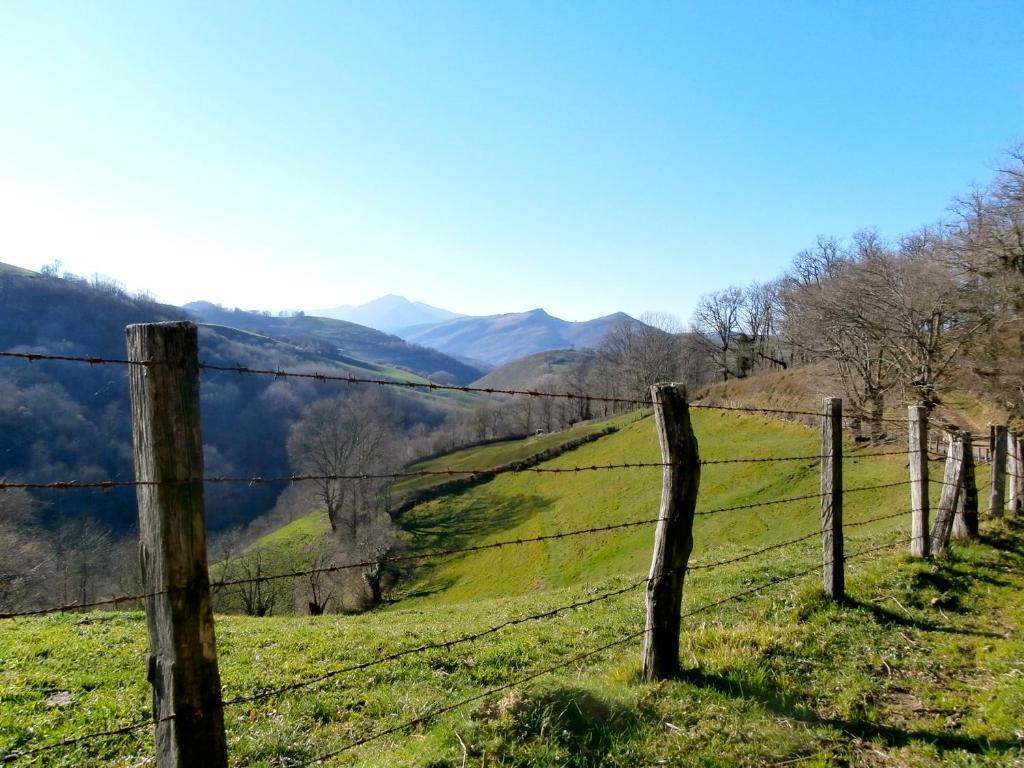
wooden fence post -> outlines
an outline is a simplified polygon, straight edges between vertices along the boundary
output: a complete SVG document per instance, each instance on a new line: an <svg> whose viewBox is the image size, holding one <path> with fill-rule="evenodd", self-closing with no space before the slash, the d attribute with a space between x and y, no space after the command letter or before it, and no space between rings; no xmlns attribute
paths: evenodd
<svg viewBox="0 0 1024 768"><path fill-rule="evenodd" d="M1008 477L1007 510L1015 514L1020 514L1022 510L1022 486L1024 486L1024 459L1021 455L1022 447L1021 436L1011 431L1008 435L1008 446L1006 466L1006 473Z"/></svg>
<svg viewBox="0 0 1024 768"><path fill-rule="evenodd" d="M1007 447L1008 438L1007 427L1003 425L993 425L992 433L991 486L988 509L988 516L993 517L1001 517L1004 511L1006 487Z"/></svg>
<svg viewBox="0 0 1024 768"><path fill-rule="evenodd" d="M645 638L642 661L642 675L645 680L667 679L677 674L679 669L679 641L683 590L687 564L693 545L692 529L700 478L700 465L697 441L692 429L685 388L677 384L655 384L651 391L664 467L661 504L649 580L647 584Z"/></svg>
<svg viewBox="0 0 1024 768"><path fill-rule="evenodd" d="M145 601L151 651L148 676L153 687L157 766L161 768L227 768L227 754L220 683L209 588L205 538L202 443L200 429L198 343L196 325L186 322L129 325L126 331L129 360L142 364L129 366L136 478L142 484L137 487L140 527L140 552L145 592L156 593Z"/></svg>
<svg viewBox="0 0 1024 768"><path fill-rule="evenodd" d="M966 432L962 434L964 456L963 461L963 478L952 529L952 537L958 539L976 539L979 535L978 496L976 480L975 457L971 434Z"/></svg>
<svg viewBox="0 0 1024 768"><path fill-rule="evenodd" d="M928 427L928 409L923 405L908 407L909 433L908 453L911 484L910 490L912 515L911 526L911 554L916 557L927 558L930 553L929 522L930 507L928 482L929 476L928 448L929 444Z"/></svg>
<svg viewBox="0 0 1024 768"><path fill-rule="evenodd" d="M843 500L842 441L842 400L838 398L827 398L823 400L824 412L822 422L821 517L823 544L823 584L825 593L834 600L840 602L845 599L844 560L844 547L842 523Z"/></svg>
<svg viewBox="0 0 1024 768"><path fill-rule="evenodd" d="M944 555L947 549L963 481L964 455L963 442L959 435L950 435L940 500L932 532L931 550L934 556Z"/></svg>

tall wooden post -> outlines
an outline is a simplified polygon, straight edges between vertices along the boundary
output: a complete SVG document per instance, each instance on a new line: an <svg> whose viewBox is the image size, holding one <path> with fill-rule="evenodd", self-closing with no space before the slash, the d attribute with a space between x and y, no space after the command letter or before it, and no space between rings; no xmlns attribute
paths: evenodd
<svg viewBox="0 0 1024 768"><path fill-rule="evenodd" d="M685 388L677 384L655 384L651 391L664 466L661 504L646 599L646 630L642 661L642 673L645 680L667 679L679 672L679 640L683 591L687 564L693 545L692 529L700 478L700 465L697 441L692 429Z"/></svg>
<svg viewBox="0 0 1024 768"><path fill-rule="evenodd" d="M940 500L932 533L931 549L934 556L944 555L948 547L955 514L963 482L964 452L964 445L960 435L950 435Z"/></svg>
<svg viewBox="0 0 1024 768"><path fill-rule="evenodd" d="M142 484L137 487L140 528L140 551L145 592L156 594L145 601L151 651L148 676L153 688L157 765L161 768L227 768L227 751L206 556L197 328L190 322L131 325L126 329L129 360L141 364L129 366L136 478Z"/></svg>
<svg viewBox="0 0 1024 768"><path fill-rule="evenodd" d="M994 425L992 429L992 442L991 479L988 512L989 517L1002 517L1006 501L1006 481L1008 433L1006 425Z"/></svg>
<svg viewBox="0 0 1024 768"><path fill-rule="evenodd" d="M1024 486L1024 457L1022 457L1022 444L1020 435L1012 432L1008 434L1008 447L1006 469L1008 480L1007 509L1011 513L1020 514L1022 510L1022 486Z"/></svg>
<svg viewBox="0 0 1024 768"><path fill-rule="evenodd" d="M978 494L976 480L975 457L971 434L966 432L962 434L964 456L963 479L952 530L952 537L958 539L977 539L979 534Z"/></svg>
<svg viewBox="0 0 1024 768"><path fill-rule="evenodd" d="M843 503L842 438L842 400L838 398L827 398L823 401L824 413L822 422L821 515L823 546L823 584L826 595L839 602L845 600L844 559L844 547L842 523Z"/></svg>
<svg viewBox="0 0 1024 768"><path fill-rule="evenodd" d="M928 426L928 409L924 406L909 406L908 411L909 446L908 454L911 484L910 488L912 517L911 522L911 554L916 557L927 558L930 553L929 523L930 505L929 497Z"/></svg>

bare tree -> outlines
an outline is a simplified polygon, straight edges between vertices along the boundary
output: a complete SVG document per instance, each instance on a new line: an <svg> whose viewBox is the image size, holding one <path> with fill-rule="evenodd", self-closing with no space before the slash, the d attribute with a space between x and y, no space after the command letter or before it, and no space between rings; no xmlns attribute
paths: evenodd
<svg viewBox="0 0 1024 768"><path fill-rule="evenodd" d="M832 362L844 389L853 426L858 435L865 419L870 425L873 440L881 437L885 395L898 381L898 370L888 350L888 342L882 329L884 321L870 289L862 285L866 276L858 261L850 252L837 250L834 239L819 238L817 248L799 253L793 270L781 291L788 339L803 352L805 359L824 359ZM866 236L858 241L873 258L877 256L874 238Z"/></svg>
<svg viewBox="0 0 1024 768"><path fill-rule="evenodd" d="M783 358L778 342L777 316L779 309L779 294L781 281L773 281L768 283L753 283L745 290L739 318L739 328L743 343L749 348L750 368L765 367L786 369L789 365Z"/></svg>
<svg viewBox="0 0 1024 768"><path fill-rule="evenodd" d="M607 365L606 370L610 371L622 381L623 396L631 399L646 400L649 396L650 386L660 381L672 381L679 377L682 367L682 351L680 341L680 327L677 319L669 314L648 312L641 315L640 321L624 320L611 328L602 341L598 351Z"/></svg>
<svg viewBox="0 0 1024 768"><path fill-rule="evenodd" d="M275 570L266 552L261 547L256 547L233 558L225 564L225 568L222 574L225 580L238 582L227 589L226 595L230 598L235 596L240 602L245 613L250 616L263 617L272 614L278 598L278 583L267 579Z"/></svg>
<svg viewBox="0 0 1024 768"><path fill-rule="evenodd" d="M378 393L370 391L361 394L335 397L318 401L305 410L300 420L293 426L288 443L288 451L293 466L297 471L317 476L312 482L316 490L317 500L324 505L332 530L353 541L360 540L360 529L375 516L387 512L383 507L389 482L372 476L393 471L394 441L394 427L387 407ZM368 475L364 478L352 479L357 475Z"/></svg>
<svg viewBox="0 0 1024 768"><path fill-rule="evenodd" d="M707 351L717 371L723 380L744 375L746 366L741 363L736 354L736 349L740 331L740 318L744 303L744 294L741 289L733 286L725 289L702 295L698 301L691 324L691 330Z"/></svg>
<svg viewBox="0 0 1024 768"><path fill-rule="evenodd" d="M327 609L328 605L334 596L335 586L332 581L331 575L325 570L333 564L334 548L329 541L320 540L313 543L306 548L309 559L305 575L301 579L301 587L310 615L322 615Z"/></svg>

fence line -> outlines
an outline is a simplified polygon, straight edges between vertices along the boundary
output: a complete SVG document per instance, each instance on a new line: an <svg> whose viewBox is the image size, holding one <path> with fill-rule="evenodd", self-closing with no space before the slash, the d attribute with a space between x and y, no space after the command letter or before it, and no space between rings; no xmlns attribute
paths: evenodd
<svg viewBox="0 0 1024 768"><path fill-rule="evenodd" d="M657 517L541 535L448 549L386 557L254 577L212 581L209 586L216 591L229 587L352 570L387 564L413 562L522 545L552 541L573 537L610 532L629 528L647 526L659 523L663 519ZM164 589L82 603L71 603L25 611L0 613L0 620L32 617L60 613L76 612L91 608L122 605L168 594L174 590ZM701 516L820 499L823 494L817 493L772 500L697 511L696 515ZM909 481L902 481L898 483L847 489L847 492L865 491L905 484Z"/></svg>
<svg viewBox="0 0 1024 768"><path fill-rule="evenodd" d="M512 473L561 474L628 469L664 468L678 465L672 462L630 462L562 467L519 466L513 462L505 466L481 468L398 471L383 473L301 474L275 476L252 475L248 476L208 476L161 481L119 480L86 481L72 480L50 481L8 481L0 479L0 491L17 489L38 490L106 490L125 488L183 485L198 481L210 484L236 484L249 486L306 482L341 481L399 480L429 477L480 476L495 476ZM750 457L699 461L701 466L759 463L778 463L794 461L818 461L823 458L820 454L773 457ZM897 455L907 455L908 451L893 451L846 456L846 460L855 461Z"/></svg>
<svg viewBox="0 0 1024 768"><path fill-rule="evenodd" d="M404 389L422 389L493 395L494 394L576 400L647 407L651 404L648 399L613 397L583 393L542 391L443 384L429 381L421 382L408 382L385 379L377 379L319 372L288 371L281 369L264 369L238 365L231 366L200 362L199 369L204 371L273 377L277 379L301 379L325 382L332 381L344 383L394 387ZM0 352L0 356L8 358L19 358L30 362L41 361L54 361L77 362L93 365L112 364L134 366L153 366L155 362L147 360L133 360L87 356L54 355L37 353ZM821 417L823 413L816 411L749 406L726 406L713 404L691 403L690 408L723 411L796 415Z"/></svg>
<svg viewBox="0 0 1024 768"><path fill-rule="evenodd" d="M326 761L346 751L379 739L460 707L544 675L568 667L640 637L650 639L668 627L678 636L678 619L695 615L823 569L827 572L834 566L842 578L842 563L913 541L912 537L865 548L851 555L842 553L843 528L861 526L904 516L905 511L877 516L846 524L838 517L830 533L838 537L839 546L831 556L827 548L823 560L810 568L770 579L763 583L685 612L679 612L682 602L682 580L687 572L715 569L805 542L822 534L826 526L824 522L818 529L796 538L772 544L728 558L711 562L688 562L692 540L692 522L696 516L794 503L798 501L832 499L831 503L841 505L843 493L867 492L913 484L911 479L842 489L840 450L824 455L747 457L698 461L696 457L696 442L692 442L692 461L641 462L556 468L520 466L514 463L500 467L484 469L417 470L377 474L363 473L339 475L293 475L286 477L197 477L184 480L145 480L125 481L109 480L93 482L60 481L52 483L12 482L0 481L0 490L20 488L66 490L88 488L104 490L121 487L135 487L141 498L154 487L186 484L199 487L197 510L201 520L202 508L201 483L238 483L252 486L267 483L288 483L317 480L326 481L398 480L402 478L459 475L488 477L511 472L533 472L539 474L558 474L605 470L648 468L663 468L668 479L671 470L689 469L695 473L688 487L695 500L700 466L797 461L821 461L823 473L827 462L835 455L838 485L829 485L828 490L818 493L697 511L692 503L688 509L679 508L672 519L681 524L680 534L688 539L680 565L659 570L653 566L650 576L621 587L570 604L507 620L491 627L451 639L404 649L380 657L322 673L312 678L283 685L268 690L224 700L219 681L210 702L220 712L222 706L263 700L292 691L307 688L338 675L364 669L415 654L437 649L446 650L458 645L477 641L511 627L555 617L569 611L594 605L648 586L648 623L642 631L635 631L610 643L579 653L569 659L510 681L481 693L433 709L412 719L347 743L339 749L323 754L303 764L307 765ZM657 396L643 399L596 396L577 392L562 393L437 384L432 382L409 382L310 372L259 369L242 366L224 366L202 363L196 358L186 361L182 368L193 366L195 370L195 385L198 389L198 371L204 371L303 379L396 387L408 389L446 390L480 394L558 398L650 407L653 399L660 430L666 419L693 438L689 423L689 409L717 410L725 412L739 412L804 416L826 419L826 414L817 411L728 405L721 406L710 403L686 403L684 392L679 401L682 409L678 415L666 416L667 411ZM196 590L198 595L209 587L221 589L237 585L259 583L352 569L367 568L393 562L417 561L586 535L601 533L657 523L661 527L670 519L660 514L657 518L630 521L532 537L520 538L451 549L414 553L248 578L226 579L208 585L208 574L203 553L201 577L175 587L148 591L140 595L116 597L101 601L68 605L20 613L0 614L0 618L13 618L45 614L145 600L152 604L155 598ZM9 762L53 749L70 746L89 740L127 734L154 724L158 727L158 742L159 764L163 767L166 746L160 747L159 727L178 717L178 731L188 730L181 725L195 716L195 712L182 713L169 699L161 698L161 685L155 687L154 716L149 721L129 724L122 727L69 738L54 743L4 756L1 762ZM138 381L136 374L142 374L135 366L144 368L167 364L149 359L127 360L25 353L3 352L0 357L25 359L29 363L41 360L78 362L93 365L113 364L131 366L133 385ZM651 586L671 577L678 578L678 590L674 598L678 603L673 621L671 604L667 614L661 614L652 619ZM905 456L916 451L879 451L848 456L846 460L861 460L884 456ZM823 434L837 439L842 427L842 420L832 416L830 429L827 425ZM1007 472L1011 477L1018 478L1022 469L1018 456ZM130 330L151 332L157 337L161 330L153 326L135 326ZM195 326L183 323L171 324L179 331L185 330L195 336ZM189 416L194 417L193 428L198 437L198 397L196 397L196 409ZM833 398L829 412L838 414L842 402ZM949 483L939 480L932 480L941 485L967 486L966 482ZM881 422L905 425L902 420L883 418ZM667 479L664 485L663 501L670 493ZM686 435L676 431L674 439L683 440ZM928 454L927 444L915 452ZM669 455L663 438L663 458ZM219 727L219 738L223 742L223 726ZM953 460L951 440L950 456L946 459L947 463ZM171 369L161 368L155 372L161 374ZM185 567L191 567L195 564L190 560ZM215 652L212 661L216 672ZM150 621L162 621L151 616ZM645 672L647 650L645 642ZM939 425L948 431L948 425ZM150 624L151 636L155 630ZM172 478L179 473L169 473ZM160 514L168 514L162 508ZM133 388L133 397L138 394ZM138 430L136 444L138 452ZM841 597L841 590L835 597Z"/></svg>

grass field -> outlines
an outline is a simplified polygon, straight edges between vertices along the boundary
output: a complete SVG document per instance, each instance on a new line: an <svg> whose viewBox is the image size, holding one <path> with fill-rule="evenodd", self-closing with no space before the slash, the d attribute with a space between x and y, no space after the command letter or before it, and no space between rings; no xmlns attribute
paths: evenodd
<svg viewBox="0 0 1024 768"><path fill-rule="evenodd" d="M401 520L410 545L425 550L440 550L509 539L532 538L553 533L657 517L660 492L659 467L562 474L508 474L460 494L420 505ZM649 566L654 525L594 536L583 536L462 556L424 568L406 596L441 602L510 595L565 586L608 573L639 573ZM761 417L703 410L694 412L693 421L703 460L768 457L818 456L820 437L811 428ZM694 527L695 559L721 558L817 530L819 501L811 499L794 503L698 517ZM820 477L817 459L775 463L743 463L703 466L698 512L818 493ZM544 465L550 468L661 461L652 417L625 426L620 432L574 450ZM908 476L904 456L861 458L865 451L849 446L845 476L849 488L902 481ZM887 489L847 495L846 522L859 522L908 505L908 488ZM896 519L850 529L851 542L906 525Z"/></svg>
<svg viewBox="0 0 1024 768"><path fill-rule="evenodd" d="M333 676L309 687L226 708L232 765L291 766L343 749L326 764L455 768L462 766L1021 765L1024 734L1024 599L1024 531L1018 521L987 524L981 543L956 545L951 557L935 563L909 561L902 546L848 562L849 603L839 607L824 601L814 573L773 585L772 580L804 572L820 560L820 542L806 542L688 577L684 610L692 611L739 592L752 594L684 619L681 678L653 685L638 680L643 589L631 588L649 569L651 529L564 540L558 546L524 545L455 558L420 573L409 598L364 616L216 618L224 692L229 700L432 643L444 642L580 601L598 602L499 630L487 636ZM124 611L5 621L0 634L0 755L133 721L149 714L143 615ZM509 475L415 511L416 547L452 546L656 516L659 481L656 469L560 475ZM695 528L695 561L706 563L815 530L816 504L810 502L701 515ZM756 417L700 412L695 421L703 459L817 454L814 430ZM808 460L780 463L704 466L698 511L816 492L818 468ZM58 749L13 764L59 766L152 765L152 734L145 730ZM650 418L554 460L551 467L657 459ZM848 522L906 508L908 490L904 486L848 496ZM848 462L847 487L903 480L906 463L898 456ZM849 553L904 537L905 517L850 529ZM347 744L468 698L476 700L352 750ZM516 681L557 665L558 669L525 682Z"/></svg>

